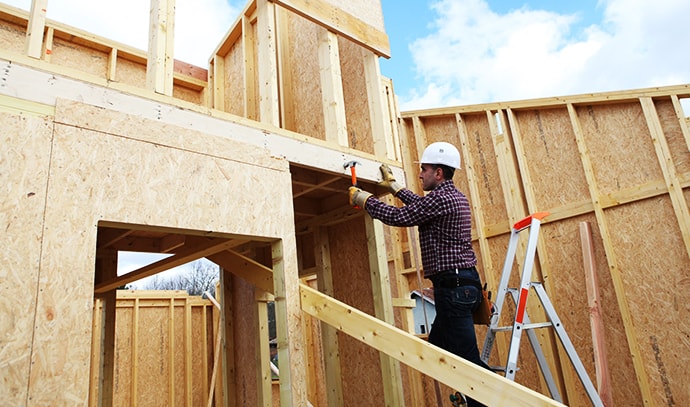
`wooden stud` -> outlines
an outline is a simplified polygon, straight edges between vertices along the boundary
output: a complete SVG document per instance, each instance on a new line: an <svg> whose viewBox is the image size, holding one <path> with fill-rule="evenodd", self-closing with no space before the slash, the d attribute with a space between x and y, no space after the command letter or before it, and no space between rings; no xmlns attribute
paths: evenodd
<svg viewBox="0 0 690 407"><path fill-rule="evenodd" d="M150 17L149 38L146 81L148 89L167 96L172 96L173 88L173 76L174 60L173 55L174 41L174 20L175 0L151 0Z"/></svg>
<svg viewBox="0 0 690 407"><path fill-rule="evenodd" d="M392 298L390 287L390 279L388 269L383 224L369 216L364 217L370 268L374 301L374 306L376 317L394 326L395 318L393 313ZM385 405L398 406L403 405L402 382L399 363L394 359L381 353L381 364L385 401Z"/></svg>
<svg viewBox="0 0 690 407"><path fill-rule="evenodd" d="M139 347L139 326L140 304L140 298L135 296L131 327L131 352L132 356L131 361L131 397L130 399L133 405L138 405L138 385L139 363L139 353L138 355Z"/></svg>
<svg viewBox="0 0 690 407"><path fill-rule="evenodd" d="M254 332L254 337L256 341L256 370L258 387L257 390L257 406L272 407L272 373L270 367L270 349L268 327L268 309L266 297L259 296L256 301L257 313L257 319L256 332Z"/></svg>
<svg viewBox="0 0 690 407"><path fill-rule="evenodd" d="M184 345L185 353L184 362L185 394L185 406L191 407L193 402L193 370L192 359L193 351L192 344L193 346L192 335L192 310L190 300L188 296L184 298L184 319L183 323L184 327Z"/></svg>
<svg viewBox="0 0 690 407"><path fill-rule="evenodd" d="M256 62L257 58L256 42L257 40L254 31L252 21L247 15L242 15L242 51L244 63L244 105L245 117L254 120L260 120L260 113L257 107L259 103L257 99L260 98L261 90L259 90L258 96L256 90L256 84L260 83L260 71L257 72Z"/></svg>
<svg viewBox="0 0 690 407"><path fill-rule="evenodd" d="M30 57L40 59L41 57L43 35L45 27L47 4L48 0L32 0L27 29L25 46L26 54Z"/></svg>
<svg viewBox="0 0 690 407"><path fill-rule="evenodd" d="M235 339L233 325L233 297L232 299L233 275L228 271L222 268L220 269L220 300L222 307L220 314L220 318L222 325L221 333L223 346L221 355L222 379L220 384L222 387L222 392L216 391L216 398L220 395L222 395L224 406L233 407L237 405L236 370L234 352L234 345Z"/></svg>
<svg viewBox="0 0 690 407"><path fill-rule="evenodd" d="M326 132L325 137L326 141L332 142L344 147L348 146L347 124L341 72L339 48L337 35L325 29L319 29L318 50L322 96L322 104L324 111L324 121Z"/></svg>
<svg viewBox="0 0 690 407"><path fill-rule="evenodd" d="M257 0L257 24L258 45L256 50L258 59L261 63L258 68L259 92L259 120L264 123L280 127L280 115L278 81L277 50L275 7L273 2L266 0Z"/></svg>
<svg viewBox="0 0 690 407"><path fill-rule="evenodd" d="M336 329L326 323L321 323L322 343L326 376L327 398L328 406L339 406L343 405L343 399L338 337ZM317 273L317 284L321 292L331 297L335 296L332 275L330 248L328 237L327 228L323 227L316 227L314 231L314 239L315 257Z"/></svg>
<svg viewBox="0 0 690 407"><path fill-rule="evenodd" d="M385 92L382 88L382 83L379 66L378 56L372 52L363 49L364 58L363 62L370 119L371 130L374 146L374 155L391 159L395 159L395 150L391 144L392 140L387 135L386 127L387 121L384 112L384 96Z"/></svg>

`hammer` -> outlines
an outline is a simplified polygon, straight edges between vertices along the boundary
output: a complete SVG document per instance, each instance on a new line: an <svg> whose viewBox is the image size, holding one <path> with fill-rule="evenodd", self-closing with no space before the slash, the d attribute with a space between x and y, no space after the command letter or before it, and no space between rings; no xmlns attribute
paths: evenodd
<svg viewBox="0 0 690 407"><path fill-rule="evenodd" d="M356 161L349 161L345 163L344 164L343 166L346 170L346 168L350 168L351 172L351 176L352 186L354 186L358 187L356 173L355 167L358 163L360 165L362 164Z"/></svg>

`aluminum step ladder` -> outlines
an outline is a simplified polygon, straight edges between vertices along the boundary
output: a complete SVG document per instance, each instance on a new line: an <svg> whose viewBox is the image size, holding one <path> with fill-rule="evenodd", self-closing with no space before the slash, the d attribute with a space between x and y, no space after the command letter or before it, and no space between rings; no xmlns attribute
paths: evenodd
<svg viewBox="0 0 690 407"><path fill-rule="evenodd" d="M593 406L598 407L604 406L558 316L541 283L530 281L531 279L541 222L550 213L546 212L537 212L515 223L511 229L511 234L501 278L495 299L494 310L487 333L481 355L481 359L487 364L498 332L512 332L506 366L491 367L496 371L504 371L506 378L513 380L518 369L517 365L518 355L522 334L525 330L552 398L559 402L563 401L549 367L534 329L553 327L581 381ZM508 286L517 250L520 232L529 229L529 235L519 288L509 288ZM530 289L534 290L542 305L548 320L547 322L532 323L527 314L526 305ZM513 300L516 312L511 326L498 326L505 299L509 293Z"/></svg>

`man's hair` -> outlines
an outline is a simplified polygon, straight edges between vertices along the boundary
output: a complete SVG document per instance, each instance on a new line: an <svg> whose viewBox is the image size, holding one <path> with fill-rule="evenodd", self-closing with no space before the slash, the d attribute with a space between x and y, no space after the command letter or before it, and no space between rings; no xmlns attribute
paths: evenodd
<svg viewBox="0 0 690 407"><path fill-rule="evenodd" d="M445 181L446 180L452 180L454 173L455 169L449 166L441 164L432 164L432 169L436 170L437 168L441 168L444 176Z"/></svg>

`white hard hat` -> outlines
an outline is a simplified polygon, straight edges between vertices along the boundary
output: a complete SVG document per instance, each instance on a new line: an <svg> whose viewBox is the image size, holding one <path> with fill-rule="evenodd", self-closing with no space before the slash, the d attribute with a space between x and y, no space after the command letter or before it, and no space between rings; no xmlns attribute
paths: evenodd
<svg viewBox="0 0 690 407"><path fill-rule="evenodd" d="M444 142L434 142L427 147L424 151L421 158L420 163L425 164L440 164L459 169L460 167L460 155L458 149L450 143Z"/></svg>

